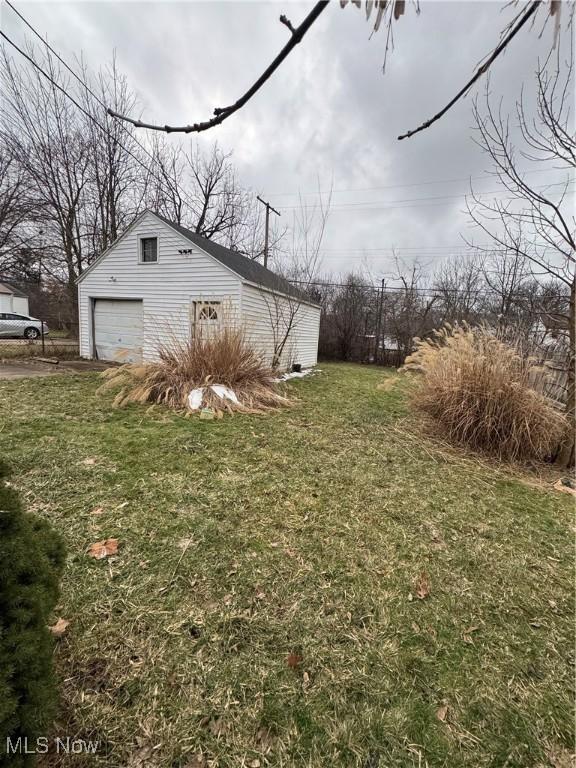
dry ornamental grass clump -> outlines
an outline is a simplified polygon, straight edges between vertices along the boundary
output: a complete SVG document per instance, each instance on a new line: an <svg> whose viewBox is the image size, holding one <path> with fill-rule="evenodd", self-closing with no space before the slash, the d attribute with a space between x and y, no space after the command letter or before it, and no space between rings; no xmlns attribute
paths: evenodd
<svg viewBox="0 0 576 768"><path fill-rule="evenodd" d="M556 452L565 434L566 418L542 395L533 388L535 366L532 360L521 355L516 347L502 341L488 328L453 327L448 325L428 339L417 341L416 351L406 360L404 370L420 373L422 377L415 388L413 396L416 407L433 418L440 431L450 440L511 461L545 460Z"/></svg>
<svg viewBox="0 0 576 768"><path fill-rule="evenodd" d="M259 354L248 344L242 331L236 328L225 326L206 335L198 334L187 341L180 341L174 338L168 343L159 347L157 361L141 364L128 364L103 372L105 382L98 391L118 390L114 402L114 406L122 406L132 402L143 403L163 404L176 409L186 408L188 396L192 389L203 387L209 388L213 384L221 384L233 390L238 398L239 404L220 397L208 388L204 392L203 406L213 408L217 413L232 412L258 413L292 404L290 399L280 393L276 382L277 372L265 364Z"/></svg>

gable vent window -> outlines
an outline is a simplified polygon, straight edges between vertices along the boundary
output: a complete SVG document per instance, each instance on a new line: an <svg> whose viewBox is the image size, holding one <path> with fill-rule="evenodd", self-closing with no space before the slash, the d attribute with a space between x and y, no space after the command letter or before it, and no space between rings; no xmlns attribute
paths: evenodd
<svg viewBox="0 0 576 768"><path fill-rule="evenodd" d="M158 241L157 237L146 237L140 239L140 261L143 263L154 263L158 261Z"/></svg>

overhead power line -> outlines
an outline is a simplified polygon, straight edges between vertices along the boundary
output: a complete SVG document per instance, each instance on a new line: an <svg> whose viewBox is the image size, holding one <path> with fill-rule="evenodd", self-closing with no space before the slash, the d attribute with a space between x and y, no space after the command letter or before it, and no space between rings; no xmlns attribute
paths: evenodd
<svg viewBox="0 0 576 768"><path fill-rule="evenodd" d="M351 288L370 291L376 293L384 293L396 295L406 293L419 295L425 298L444 298L448 295L463 295L472 299L484 296L501 296L502 292L492 288L467 289L449 288L441 288L418 286L411 286L407 289L403 286L396 286L365 284L361 283L354 284L338 282L323 281L289 280L291 284L309 287L320 287ZM519 291L513 293L514 298L520 298L533 299L535 295Z"/></svg>
<svg viewBox="0 0 576 768"><path fill-rule="evenodd" d="M440 200L459 200L465 198L467 194L461 194L457 195L431 196L385 201L381 200L335 203L330 206L331 209L365 209L369 210L373 209L393 207L417 207L412 205L404 205L402 204L417 203L424 205L431 201L430 205L440 205L434 201ZM550 184L534 187L535 190L542 191L552 187L561 185L566 186L567 182L555 182ZM494 195L505 190L492 190L479 193L475 197L483 197L489 195ZM279 208L283 210L299 210L301 205L280 205ZM500 197L499 200L515 200L520 198L517 196ZM553 194L574 194L576 190L568 190L564 193L559 191ZM305 205L304 208L313 207Z"/></svg>
<svg viewBox="0 0 576 768"><path fill-rule="evenodd" d="M469 245L464 243L457 245L440 245L404 246L398 245L394 246L335 248L320 248L318 252L323 253L347 254L350 253L385 253L383 252L398 253L408 251L415 251L419 253L426 252L437 252L454 253L455 251L468 252L475 252L480 248L484 249L493 247L493 243L479 243L476 245ZM556 250L550 247L546 247L541 250L556 252ZM500 248L494 248L496 250L503 250Z"/></svg>
<svg viewBox="0 0 576 768"><path fill-rule="evenodd" d="M148 173L169 193L173 192L167 181L155 174L128 148L118 139L112 136L109 129L103 125L89 112L59 83L50 76L39 64L4 33L0 29L0 35L19 53L30 63L61 92L87 117L102 131L111 138ZM7 3L26 24L76 79L96 100L107 111L105 104L82 78L81 79L66 62L42 36L34 28L10 2L6 0ZM134 137L130 137L154 163L158 164L158 160ZM185 201L194 213L198 213L189 197L185 195L175 182L176 191L180 193Z"/></svg>
<svg viewBox="0 0 576 768"><path fill-rule="evenodd" d="M339 194L369 191L377 191L391 189L407 188L449 183L476 181L486 181L495 175L491 173L486 176L478 176L474 177L470 176L445 179L429 180L404 184L397 184L368 187L355 187L309 192L282 192L272 193L270 197L291 196L297 196L307 197L334 194ZM528 169L521 172L521 175L544 173L549 173L559 170L552 168L541 168L537 169Z"/></svg>

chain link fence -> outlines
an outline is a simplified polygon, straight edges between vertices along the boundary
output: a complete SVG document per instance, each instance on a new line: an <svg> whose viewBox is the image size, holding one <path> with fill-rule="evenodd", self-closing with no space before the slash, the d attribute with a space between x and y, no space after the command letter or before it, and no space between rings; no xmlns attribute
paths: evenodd
<svg viewBox="0 0 576 768"><path fill-rule="evenodd" d="M0 312L0 360L7 360L27 358L48 358L62 360L73 359L79 357L78 332L78 325L75 321L63 323L55 316L38 319L15 312Z"/></svg>

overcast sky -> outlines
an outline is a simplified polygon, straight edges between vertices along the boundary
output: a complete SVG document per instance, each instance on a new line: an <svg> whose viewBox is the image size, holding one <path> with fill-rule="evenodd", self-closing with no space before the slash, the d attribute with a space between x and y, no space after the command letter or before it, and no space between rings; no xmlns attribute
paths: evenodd
<svg viewBox="0 0 576 768"><path fill-rule="evenodd" d="M456 106L439 124L408 140L398 142L395 137L431 116L451 98L498 39L501 30L517 9L502 10L504 2L423 2L419 17L410 4L404 17L394 24L395 47L382 74L385 32L372 35L363 10L333 2L282 67L248 105L222 125L199 138L201 145L217 140L223 150L232 151L240 180L281 210L283 223L290 224L299 191L311 205L320 180L322 190L334 189L332 208L323 247L323 272L340 273L352 269L369 269L374 279L391 276L393 246L406 261L417 257L430 267L462 248L461 234L474 237L463 205L471 176L476 190L496 190L495 180L486 177L489 161L473 143L471 96ZM276 2L17 2L13 3L65 58L71 60L82 52L89 68L95 70L116 54L119 67L139 96L143 118L155 122L189 123L209 118L214 107L229 105L250 85L286 42L288 31L277 19L284 11L296 26L314 3ZM544 56L552 41L552 25L548 25L540 39L541 21L536 28L522 33L493 68L491 87L506 109L512 111L523 83L529 89L539 56ZM2 27L19 42L25 38L25 28L6 5L2 5ZM559 180L557 172L537 169L538 184Z"/></svg>

